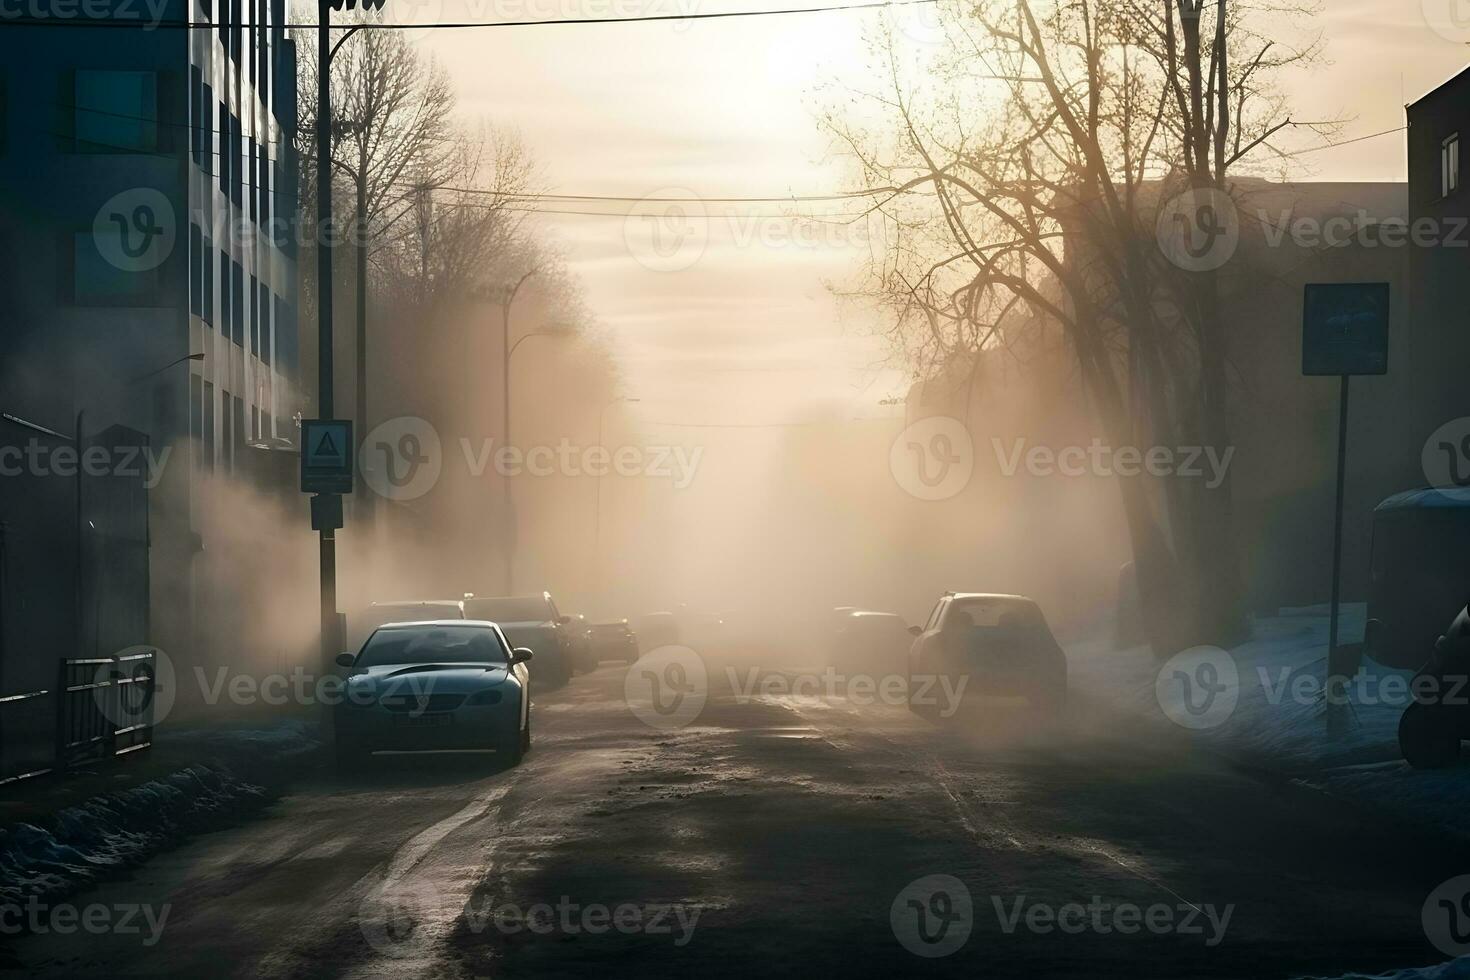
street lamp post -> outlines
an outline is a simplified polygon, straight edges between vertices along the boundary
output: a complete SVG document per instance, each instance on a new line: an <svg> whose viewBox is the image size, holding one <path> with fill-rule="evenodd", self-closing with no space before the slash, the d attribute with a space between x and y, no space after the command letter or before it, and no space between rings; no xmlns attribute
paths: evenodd
<svg viewBox="0 0 1470 980"><path fill-rule="evenodd" d="M331 43L331 10L354 9L358 0L318 0L317 48L318 82L316 127L318 235L318 417L323 420L334 419L333 300L332 262L333 238L330 63L337 49ZM325 521L319 529L321 662L323 674L331 671L341 639L338 635L335 554L335 529ZM362 0L363 10L381 9L385 0ZM360 28L353 26L338 43L337 47Z"/></svg>
<svg viewBox="0 0 1470 980"><path fill-rule="evenodd" d="M502 536L504 545L503 576L506 596L514 594L514 568L516 545L516 532L512 515L513 505L510 475L506 473L503 477L504 495L504 510ZM554 337L559 335L551 331L537 330L523 335L505 349L503 360L503 433L502 446L510 446L511 426L510 412L511 404L510 379L510 366L512 357L521 344L530 338L539 336ZM503 307L506 317L504 323L506 328L504 339L509 337L508 322L509 300Z"/></svg>
<svg viewBox="0 0 1470 980"><path fill-rule="evenodd" d="M602 568L600 540L602 487L606 469L597 475L596 490L596 500L594 510L594 567L599 588L602 581ZM634 397L619 397L611 400L602 406L598 415L598 425L597 444L600 450L604 448L603 437L605 412L614 405L621 403L639 403L641 399Z"/></svg>

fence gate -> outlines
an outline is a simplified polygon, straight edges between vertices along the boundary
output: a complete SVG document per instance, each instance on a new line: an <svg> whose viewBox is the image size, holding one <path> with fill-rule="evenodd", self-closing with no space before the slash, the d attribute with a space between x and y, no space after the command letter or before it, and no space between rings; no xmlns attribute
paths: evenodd
<svg viewBox="0 0 1470 980"><path fill-rule="evenodd" d="M146 649L116 657L69 659L62 662L58 688L57 735L57 768L66 769L147 748L152 738L154 696L156 692L156 650Z"/></svg>

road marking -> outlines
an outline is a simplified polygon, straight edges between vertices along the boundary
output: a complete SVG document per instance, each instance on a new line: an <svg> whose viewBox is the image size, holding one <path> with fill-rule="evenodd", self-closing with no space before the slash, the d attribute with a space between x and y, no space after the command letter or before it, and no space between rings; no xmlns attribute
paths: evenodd
<svg viewBox="0 0 1470 980"><path fill-rule="evenodd" d="M447 836L467 823L482 816L507 793L513 784L509 782L497 786L476 798L456 813L426 828L398 849L391 860L380 888L385 888L399 882L416 866Z"/></svg>

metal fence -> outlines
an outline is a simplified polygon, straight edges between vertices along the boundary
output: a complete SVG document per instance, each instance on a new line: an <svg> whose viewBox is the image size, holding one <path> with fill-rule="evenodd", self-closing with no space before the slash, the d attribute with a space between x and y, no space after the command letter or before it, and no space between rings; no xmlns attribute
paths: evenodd
<svg viewBox="0 0 1470 980"><path fill-rule="evenodd" d="M0 770L0 786L51 773L76 769L149 748L152 744L155 695L157 691L157 652L149 649L112 657L67 659L60 662L57 689L0 697L0 758L6 766ZM53 739L38 738L38 733L47 730L46 715L50 716Z"/></svg>
<svg viewBox="0 0 1470 980"><path fill-rule="evenodd" d="M86 765L145 748L151 743L157 657L145 644L149 637L149 544L147 491L138 472L110 468L99 474L77 465L70 477L53 467L24 467L0 480L0 785ZM86 435L79 415L70 434L0 411L0 448L40 454L70 446L78 460L99 446L110 459L149 446L146 434L117 425ZM52 659L58 654L71 654L73 659Z"/></svg>

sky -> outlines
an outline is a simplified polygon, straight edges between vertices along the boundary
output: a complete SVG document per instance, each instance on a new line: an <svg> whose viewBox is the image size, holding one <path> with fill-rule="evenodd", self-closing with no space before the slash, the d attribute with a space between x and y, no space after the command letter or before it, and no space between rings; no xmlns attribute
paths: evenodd
<svg viewBox="0 0 1470 980"><path fill-rule="evenodd" d="M538 160L549 192L688 199L830 194L854 189L853 172L817 124L817 113L842 87L871 87L865 40L886 16L918 51L935 36L922 7L902 11L855 11L700 21L423 32L416 37L448 70L465 117L515 129ZM636 206L630 216L561 215L538 218L584 282L590 306L611 340L630 395L643 419L749 426L811 419L864 418L896 411L878 404L907 388L903 367L887 363L873 314L835 298L831 289L855 285L870 244L862 228L789 219L799 209L789 204L720 204L680 205L656 201ZM1451 17L1459 0L1329 0L1314 26L1324 34L1325 61L1287 80L1294 118L1341 120L1339 140L1403 126L1403 107L1470 62L1470 32ZM512 20L662 14L805 6L832 1L716 0L408 0L417 22ZM1406 169L1402 132L1298 156L1298 180L1402 180ZM803 205L812 213L838 213L850 204ZM1296 147L1322 142L1304 133Z"/></svg>

